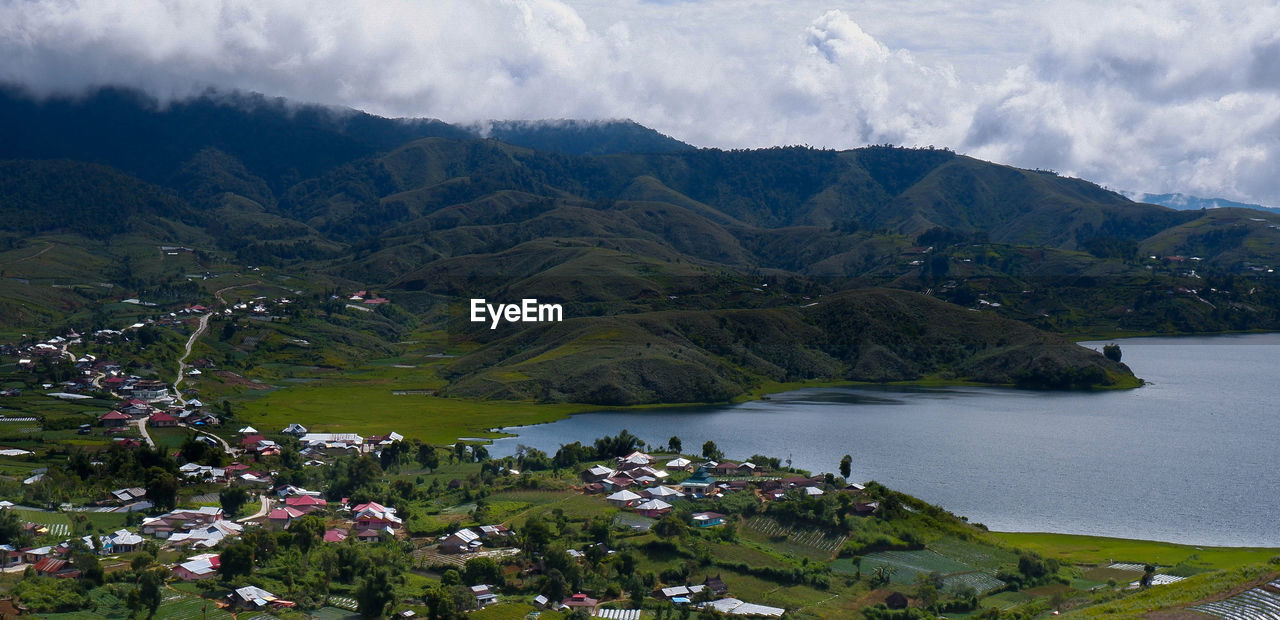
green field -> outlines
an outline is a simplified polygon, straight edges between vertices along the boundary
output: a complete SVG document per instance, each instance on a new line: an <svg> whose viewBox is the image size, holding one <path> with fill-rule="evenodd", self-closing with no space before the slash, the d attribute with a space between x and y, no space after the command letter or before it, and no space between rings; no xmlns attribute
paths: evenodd
<svg viewBox="0 0 1280 620"><path fill-rule="evenodd" d="M420 395L393 395L394 390L415 389L419 386L388 384L355 384L342 385L308 384L275 391L259 399L247 402L237 409L237 420L265 429L283 428L293 422L301 423L314 432L384 433L393 431L431 443L451 443L459 437L498 437L503 435L489 430L500 427L551 422L576 413L600 408L583 405L522 402L476 401Z"/></svg>
<svg viewBox="0 0 1280 620"><path fill-rule="evenodd" d="M891 581L902 584L910 584L915 582L918 575L927 575L934 572L944 575L969 572L975 568L927 550L918 551L889 551L865 555L860 566L864 574L870 574L879 566L889 567L895 571L892 575Z"/></svg>
<svg viewBox="0 0 1280 620"><path fill-rule="evenodd" d="M1165 566L1172 566L1184 563L1194 567L1217 569L1227 569L1252 564L1266 562L1280 554L1280 549L1264 548L1203 547L1160 542L1064 534L1031 533L992 533L993 537L1007 545L1038 552L1047 557L1057 558L1073 564L1108 565L1114 562L1149 563Z"/></svg>

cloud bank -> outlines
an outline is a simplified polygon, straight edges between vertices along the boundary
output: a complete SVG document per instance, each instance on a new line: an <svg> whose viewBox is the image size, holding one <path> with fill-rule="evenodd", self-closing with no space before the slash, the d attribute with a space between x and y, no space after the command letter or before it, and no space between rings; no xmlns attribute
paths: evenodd
<svg viewBox="0 0 1280 620"><path fill-rule="evenodd" d="M300 3L256 0L0 1L0 80L22 82L41 92L74 92L91 85L120 84L142 87L161 97L181 97L214 86L353 107L388 116L428 116L465 123L489 119L628 118L697 145L739 148L793 143L845 149L871 143L948 146L966 154L1020 166L1050 168L1128 190L1192 193L1280 205L1280 76L1280 7L1269 1L1147 1L973 2L958 10L939 0L838 2L742 0L362 0Z"/></svg>

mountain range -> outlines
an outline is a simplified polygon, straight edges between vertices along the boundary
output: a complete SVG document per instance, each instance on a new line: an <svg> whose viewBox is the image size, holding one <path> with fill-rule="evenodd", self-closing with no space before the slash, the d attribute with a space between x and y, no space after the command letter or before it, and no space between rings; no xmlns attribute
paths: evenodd
<svg viewBox="0 0 1280 620"><path fill-rule="evenodd" d="M463 127L429 119L393 119L254 95L215 93L165 104L126 89L104 88L74 97L37 99L12 86L0 89L0 245L0 264L11 278L33 281L18 258L47 243L93 255L54 272L57 291L0 283L0 305L9 327L85 319L104 296L176 286L186 275L145 264L137 248L151 244L198 248L200 262L272 269L329 288L379 289L416 321L438 327L469 347L448 369L449 393L485 398L531 398L616 404L721 400L743 394L764 381L945 379L1044 387L1124 384L1129 370L1061 337L1092 333L1179 333L1280 327L1280 298L1267 273L1280 255L1280 216L1239 208L1185 211L1135 201L1086 181L986 162L945 150L873 146L843 151L790 147L731 151L697 148L628 121L495 122ZM462 322L458 308L470 297L513 300L532 297L564 304L569 321L557 324L479 331ZM86 284L109 284L111 295Z"/></svg>

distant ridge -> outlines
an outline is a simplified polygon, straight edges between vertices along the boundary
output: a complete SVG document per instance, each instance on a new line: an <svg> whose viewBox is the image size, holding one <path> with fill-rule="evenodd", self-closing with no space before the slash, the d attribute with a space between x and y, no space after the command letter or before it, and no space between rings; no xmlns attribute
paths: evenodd
<svg viewBox="0 0 1280 620"><path fill-rule="evenodd" d="M1125 193L1136 201L1160 205L1179 210L1191 210L1225 208L1244 208L1280 214L1280 208L1250 203L1239 202L1221 198L1206 198L1178 193L1152 194L1133 193Z"/></svg>

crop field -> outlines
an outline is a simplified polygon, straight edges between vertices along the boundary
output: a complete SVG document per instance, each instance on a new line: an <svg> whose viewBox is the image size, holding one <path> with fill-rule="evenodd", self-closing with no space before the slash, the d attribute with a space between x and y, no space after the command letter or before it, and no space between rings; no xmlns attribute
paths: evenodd
<svg viewBox="0 0 1280 620"><path fill-rule="evenodd" d="M413 552L413 567L418 568L426 568L438 565L447 565L459 567L463 567L468 560L481 557L492 557L496 559L509 556L516 555L520 552L518 548L506 548L483 551L474 553L448 554L441 553L434 548L428 549L423 548Z"/></svg>
<svg viewBox="0 0 1280 620"><path fill-rule="evenodd" d="M1015 553L989 546L967 541L953 537L944 537L927 545L928 549L961 563L975 568L993 572L1006 565L1017 565L1018 558Z"/></svg>
<svg viewBox="0 0 1280 620"><path fill-rule="evenodd" d="M983 599L981 604L985 607L994 607L1002 610L1007 609L1030 602L1035 599L1033 596L1024 592L1002 592L995 595Z"/></svg>
<svg viewBox="0 0 1280 620"><path fill-rule="evenodd" d="M747 521L747 529L757 532L768 538L785 538L788 543L795 546L823 553L828 557L837 553L847 539L847 535L831 532L821 528L806 528L783 526L773 519L765 516L756 516Z"/></svg>
<svg viewBox="0 0 1280 620"><path fill-rule="evenodd" d="M786 561L769 553L753 548L746 543L740 542L732 544L719 544L711 546L711 554L715 559L728 562L741 563L756 567L786 568L792 566L791 562Z"/></svg>
<svg viewBox="0 0 1280 620"><path fill-rule="evenodd" d="M213 601L180 595L166 596L156 613L156 617L180 620L228 619L233 618L231 614L220 608Z"/></svg>
<svg viewBox="0 0 1280 620"><path fill-rule="evenodd" d="M1218 617L1234 620L1262 620L1280 618L1280 578L1263 586L1255 587L1223 600L1198 605L1191 608L1196 611Z"/></svg>
<svg viewBox="0 0 1280 620"><path fill-rule="evenodd" d="M50 535L61 537L69 536L70 532L70 519L63 513L46 512L17 509L16 512L24 521L41 525L48 526Z"/></svg>
<svg viewBox="0 0 1280 620"><path fill-rule="evenodd" d="M969 587L981 595L1005 586L1004 582L984 572L972 572L948 576L943 579L944 588L953 591L959 591Z"/></svg>
<svg viewBox="0 0 1280 620"><path fill-rule="evenodd" d="M875 570L877 566L886 566L895 569L891 579L895 583L909 584L914 582L917 576L922 574L927 575L935 572L944 575L973 572L974 568L928 550L919 551L890 551L876 553L864 556L861 567L864 574L868 574Z"/></svg>

